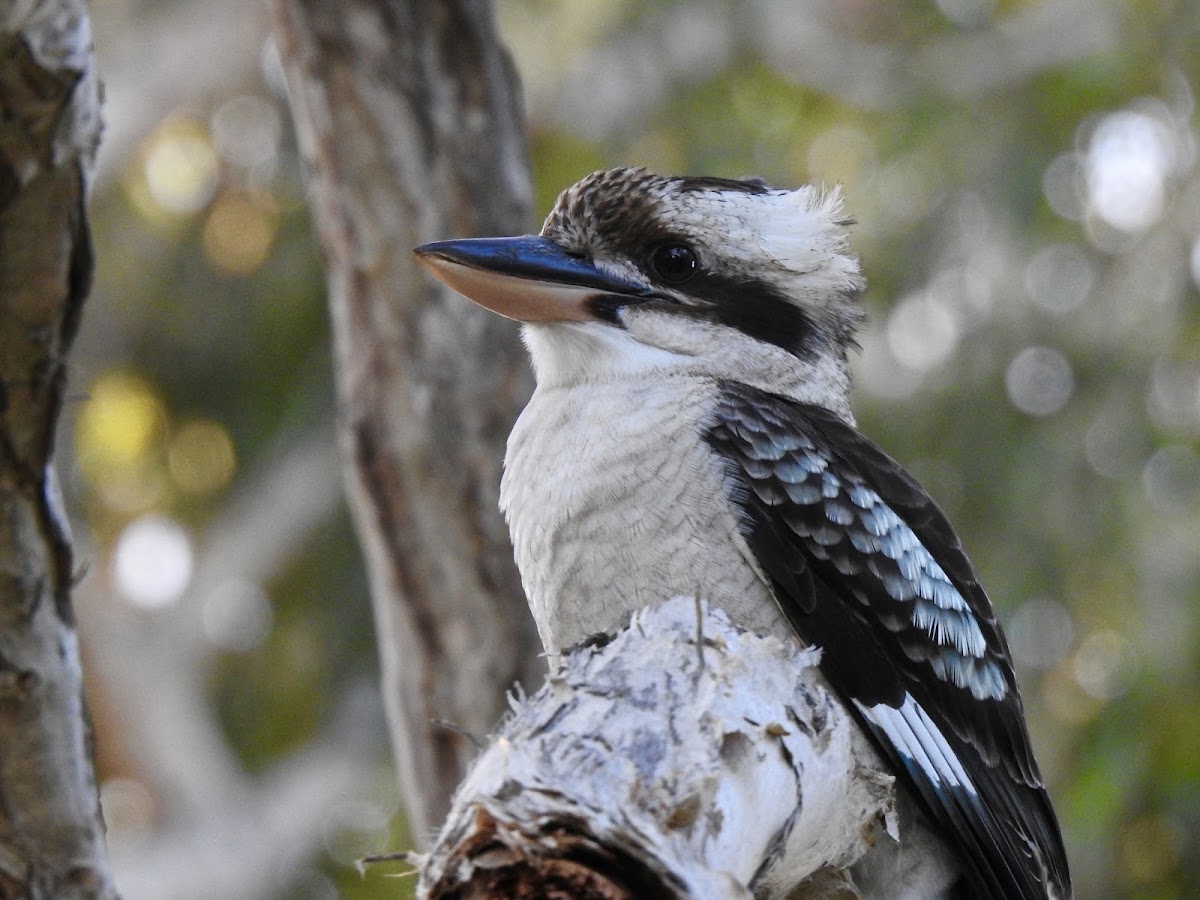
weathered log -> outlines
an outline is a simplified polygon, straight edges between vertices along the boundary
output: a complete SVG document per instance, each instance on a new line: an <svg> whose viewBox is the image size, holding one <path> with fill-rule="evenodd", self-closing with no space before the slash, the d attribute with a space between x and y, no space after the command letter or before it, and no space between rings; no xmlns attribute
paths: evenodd
<svg viewBox="0 0 1200 900"><path fill-rule="evenodd" d="M461 787L431 853L419 859L419 898L573 897L578 898L725 898L782 897L807 882L811 896L858 896L840 874L881 841L896 837L893 780L839 702L830 696L816 666L819 654L736 628L721 611L690 598L677 598L642 612L610 641L579 646L557 661L545 686L529 699L520 698Z"/></svg>

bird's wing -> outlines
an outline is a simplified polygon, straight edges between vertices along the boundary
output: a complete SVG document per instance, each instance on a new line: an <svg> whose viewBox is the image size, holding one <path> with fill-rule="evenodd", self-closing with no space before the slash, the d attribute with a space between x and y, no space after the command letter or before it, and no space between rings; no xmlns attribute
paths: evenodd
<svg viewBox="0 0 1200 900"><path fill-rule="evenodd" d="M734 383L722 383L720 402L708 427L707 441L726 460L730 497L740 508L745 536L788 619L804 642L823 647L821 669L836 692L952 843L958 847L975 896L986 898L1070 897L1070 881L1060 831L1031 750L1007 645L986 595L950 524L927 493L885 452L826 410Z"/></svg>

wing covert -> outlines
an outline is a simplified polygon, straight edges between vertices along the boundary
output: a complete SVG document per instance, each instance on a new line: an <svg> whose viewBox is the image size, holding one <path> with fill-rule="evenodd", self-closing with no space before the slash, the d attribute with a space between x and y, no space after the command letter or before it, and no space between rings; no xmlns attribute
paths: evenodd
<svg viewBox="0 0 1200 900"><path fill-rule="evenodd" d="M822 668L831 684L926 808L961 849L971 881L982 897L1047 897L1040 870L1044 867L1057 896L1069 896L1069 875L1058 825L1032 754L1008 648L988 599L949 522L921 486L878 447L828 411L735 383L725 383L706 438L726 462L731 497L741 508L745 536L790 623L805 642L823 647Z"/></svg>

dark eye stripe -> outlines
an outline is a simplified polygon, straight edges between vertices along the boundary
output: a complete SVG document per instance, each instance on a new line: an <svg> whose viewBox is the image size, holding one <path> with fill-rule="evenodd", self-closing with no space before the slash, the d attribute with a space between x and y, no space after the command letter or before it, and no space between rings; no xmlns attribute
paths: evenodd
<svg viewBox="0 0 1200 900"><path fill-rule="evenodd" d="M730 279L705 271L688 283L684 291L689 295L710 305L711 313L716 320L753 338L770 343L797 355L802 353L814 336L814 325L807 313L783 294L768 284L752 279Z"/></svg>

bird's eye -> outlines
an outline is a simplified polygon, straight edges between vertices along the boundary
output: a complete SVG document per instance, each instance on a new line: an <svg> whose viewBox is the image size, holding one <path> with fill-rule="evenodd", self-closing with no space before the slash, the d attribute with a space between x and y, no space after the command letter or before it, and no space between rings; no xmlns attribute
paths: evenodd
<svg viewBox="0 0 1200 900"><path fill-rule="evenodd" d="M699 269L699 259L694 250L685 244L677 243L667 243L659 246L652 251L650 261L654 274L664 282L671 285L679 285L691 279Z"/></svg>

